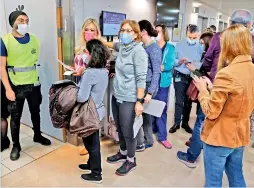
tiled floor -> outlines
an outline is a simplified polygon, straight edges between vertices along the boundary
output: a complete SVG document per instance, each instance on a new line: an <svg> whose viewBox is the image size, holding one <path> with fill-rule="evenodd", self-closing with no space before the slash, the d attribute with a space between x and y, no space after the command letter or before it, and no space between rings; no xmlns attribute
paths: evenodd
<svg viewBox="0 0 254 188"><path fill-rule="evenodd" d="M2 177L19 169L29 164L42 157L55 150L59 148L65 144L55 139L51 138L52 144L51 146L47 147L40 145L37 143L33 142L33 131L31 128L24 125L21 125L20 136L20 141L22 148L21 156L19 160L14 162L10 160L10 157L11 147L5 151L1 152L1 177ZM9 138L11 138L10 134L10 130L9 129L8 134ZM43 135L47 137L49 136Z"/></svg>
<svg viewBox="0 0 254 188"><path fill-rule="evenodd" d="M198 165L196 169L190 169L176 160L176 154L178 150L186 151L184 143L190 136L182 130L176 131L178 132L167 137L173 142L173 149L169 150L163 148L160 144L156 143L153 148L147 150L141 153L137 153L137 169L125 177L119 177L114 174L116 170L121 164L112 165L105 162L106 157L116 152L119 148L112 141L104 138L101 143L103 167L103 185L98 185L90 184L82 181L79 176L83 173L77 167L79 163L86 162L88 156L79 156L80 148L65 144L53 139L52 146L48 147L43 147L32 142L32 132L29 128L22 126L23 139L21 140L23 149L20 160L13 162L9 158L10 149L2 153L1 170L2 187L91 187L167 187L202 187L204 184L204 176L203 159L202 154L198 160ZM246 182L249 187L254 187L254 149L248 146L245 151L244 162L244 171ZM226 177L224 177L223 185L228 186ZM191 124L193 125L195 118L194 115L191 119ZM172 121L172 113L168 119Z"/></svg>

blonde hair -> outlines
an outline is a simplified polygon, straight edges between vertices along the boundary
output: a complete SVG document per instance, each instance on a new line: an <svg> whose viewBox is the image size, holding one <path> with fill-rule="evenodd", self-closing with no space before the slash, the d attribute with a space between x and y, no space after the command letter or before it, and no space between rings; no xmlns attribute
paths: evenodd
<svg viewBox="0 0 254 188"><path fill-rule="evenodd" d="M95 26L97 35L97 38L100 38L101 36L100 28L98 23L96 19L91 18L87 18L89 19L86 19L82 26L82 29L80 33L79 39L78 46L75 47L75 54L83 54L83 51L86 50L86 45L87 41L85 41L84 35L85 29L88 25L93 24Z"/></svg>
<svg viewBox="0 0 254 188"><path fill-rule="evenodd" d="M171 41L170 40L169 33L167 27L163 24L160 24L156 25L155 29L157 27L161 27L162 28L162 32L164 37L163 38L165 42Z"/></svg>
<svg viewBox="0 0 254 188"><path fill-rule="evenodd" d="M137 38L133 40L137 41L135 42L140 42L141 40L141 33L139 25L135 20L124 20L121 24L120 29L124 26L122 25L129 24L132 29L137 36ZM118 34L119 34L120 37L120 30Z"/></svg>
<svg viewBox="0 0 254 188"><path fill-rule="evenodd" d="M219 71L223 68L229 65L237 56L242 55L247 55L251 56L252 52L252 38L249 29L248 29L242 25L237 24L230 27L223 32L220 39L221 49L220 57L219 58L217 71Z"/></svg>

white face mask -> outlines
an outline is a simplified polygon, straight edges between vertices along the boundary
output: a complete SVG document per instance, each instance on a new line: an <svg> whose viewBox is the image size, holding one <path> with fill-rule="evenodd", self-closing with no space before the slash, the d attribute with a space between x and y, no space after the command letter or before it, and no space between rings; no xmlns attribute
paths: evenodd
<svg viewBox="0 0 254 188"><path fill-rule="evenodd" d="M159 33L157 37L155 39L156 41L160 41L161 39L161 34Z"/></svg>
<svg viewBox="0 0 254 188"><path fill-rule="evenodd" d="M27 32L28 34L29 28L30 27L26 24L18 24L18 27L17 32L22 35L24 36Z"/></svg>

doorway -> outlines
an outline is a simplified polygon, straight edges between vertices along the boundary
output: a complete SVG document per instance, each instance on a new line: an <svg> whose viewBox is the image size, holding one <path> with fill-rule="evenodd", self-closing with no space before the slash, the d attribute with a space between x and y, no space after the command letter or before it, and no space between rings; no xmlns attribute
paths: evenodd
<svg viewBox="0 0 254 188"><path fill-rule="evenodd" d="M208 18L200 16L198 18L198 25L200 29L201 33L202 32L208 27Z"/></svg>

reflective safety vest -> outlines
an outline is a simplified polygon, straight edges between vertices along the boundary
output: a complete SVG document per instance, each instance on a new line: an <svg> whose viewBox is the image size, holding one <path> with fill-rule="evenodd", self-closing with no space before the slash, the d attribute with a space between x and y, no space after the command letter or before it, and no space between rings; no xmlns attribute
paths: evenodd
<svg viewBox="0 0 254 188"><path fill-rule="evenodd" d="M40 47L39 41L34 35L30 34L29 33L30 39L30 41L26 44L20 44L14 37L10 32L2 37L2 39L6 47L8 55L7 58L7 69L9 77L13 85L17 86L20 85L26 85L30 84L39 85L39 80L38 73L36 69L39 53L39 45Z"/></svg>

